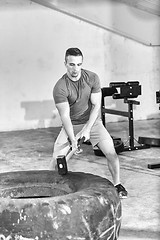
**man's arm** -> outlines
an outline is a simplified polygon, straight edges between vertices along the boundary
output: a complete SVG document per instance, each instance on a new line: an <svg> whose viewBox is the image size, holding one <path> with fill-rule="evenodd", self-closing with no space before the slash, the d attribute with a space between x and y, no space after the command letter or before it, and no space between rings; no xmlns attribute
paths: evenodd
<svg viewBox="0 0 160 240"><path fill-rule="evenodd" d="M77 141L74 134L73 127L70 117L70 108L68 102L62 102L64 103L60 103L56 104L56 108L58 109L59 115L60 115L63 126L71 142L72 148L77 148Z"/></svg>
<svg viewBox="0 0 160 240"><path fill-rule="evenodd" d="M101 106L101 91L97 93L91 93L91 97L90 97L92 105L92 108L88 122L87 122L81 132L81 137L85 136L85 140L89 140L90 136L90 133L91 129L99 114Z"/></svg>

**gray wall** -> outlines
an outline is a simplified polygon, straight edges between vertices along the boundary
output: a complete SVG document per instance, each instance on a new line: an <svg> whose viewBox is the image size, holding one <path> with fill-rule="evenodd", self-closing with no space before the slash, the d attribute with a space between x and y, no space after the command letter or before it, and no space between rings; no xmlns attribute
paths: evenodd
<svg viewBox="0 0 160 240"><path fill-rule="evenodd" d="M24 0L25 1L18 1L16 5L11 0L9 4L4 3L3 7L0 7L0 29L1 33L0 42L0 107L1 111L0 126L0 131L36 128L55 126L59 126L61 123L52 98L52 89L56 82L65 71L64 62L64 53L67 47L76 46L83 51L85 58L83 67L96 72L100 77L102 86L108 86L111 81L123 81L138 80L142 86L142 95L137 98L142 104L134 107L134 118L139 120L159 117L159 110L155 100L155 92L160 89L160 48L148 46L142 44L123 36L107 30L54 10ZM127 108L126 104L121 100L115 100L108 98L107 103L108 107L123 110ZM118 116L107 115L106 121L115 121L128 120Z"/></svg>

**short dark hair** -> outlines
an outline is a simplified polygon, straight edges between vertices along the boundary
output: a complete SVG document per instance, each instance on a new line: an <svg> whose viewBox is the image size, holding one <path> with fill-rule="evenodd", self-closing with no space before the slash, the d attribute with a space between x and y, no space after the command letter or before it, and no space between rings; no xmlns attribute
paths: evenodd
<svg viewBox="0 0 160 240"><path fill-rule="evenodd" d="M76 48L70 48L66 50L65 57L65 61L67 61L67 58L69 55L74 56L82 56L83 59L83 55L80 49Z"/></svg>

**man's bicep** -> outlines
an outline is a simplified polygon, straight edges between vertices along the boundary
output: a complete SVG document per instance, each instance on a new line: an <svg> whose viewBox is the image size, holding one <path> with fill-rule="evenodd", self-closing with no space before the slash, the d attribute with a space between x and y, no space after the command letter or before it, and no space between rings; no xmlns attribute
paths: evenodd
<svg viewBox="0 0 160 240"><path fill-rule="evenodd" d="M64 82L59 80L56 84L53 89L53 96L55 104L63 103L68 101L67 97L68 95L68 93L65 85Z"/></svg>
<svg viewBox="0 0 160 240"><path fill-rule="evenodd" d="M64 116L69 116L69 111L70 113L69 106L68 102L64 102L62 103L58 103L56 104L56 108L57 108L59 113L61 117Z"/></svg>
<svg viewBox="0 0 160 240"><path fill-rule="evenodd" d="M91 93L91 102L93 105L97 105L101 106L101 91L96 93Z"/></svg>

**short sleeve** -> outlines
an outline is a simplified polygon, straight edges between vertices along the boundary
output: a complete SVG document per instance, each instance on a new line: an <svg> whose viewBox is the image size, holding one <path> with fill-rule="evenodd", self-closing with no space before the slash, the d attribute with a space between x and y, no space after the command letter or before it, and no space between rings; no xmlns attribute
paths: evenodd
<svg viewBox="0 0 160 240"><path fill-rule="evenodd" d="M55 103L56 104L66 102L68 101L67 97L68 97L67 89L66 86L65 81L64 81L60 79L56 84L53 89L53 96Z"/></svg>
<svg viewBox="0 0 160 240"><path fill-rule="evenodd" d="M94 74L93 82L92 87L92 93L97 93L101 91L100 80L97 74Z"/></svg>

